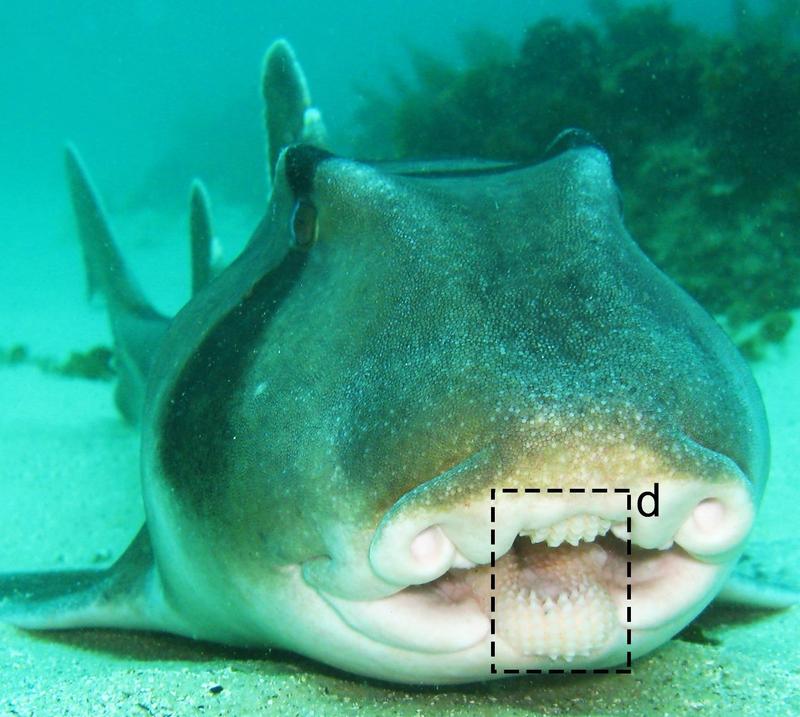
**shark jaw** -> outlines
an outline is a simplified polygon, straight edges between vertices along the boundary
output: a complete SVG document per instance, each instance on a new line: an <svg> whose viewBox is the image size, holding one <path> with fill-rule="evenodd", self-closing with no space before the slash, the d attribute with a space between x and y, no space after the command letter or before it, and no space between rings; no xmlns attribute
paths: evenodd
<svg viewBox="0 0 800 717"><path fill-rule="evenodd" d="M494 551L490 547L487 503L459 507L457 511L400 521L378 530L370 549L370 566L390 593L374 599L358 599L358 589L329 591L314 587L347 627L370 640L398 651L442 657L456 674L462 661L460 681L503 675L503 670L597 669L625 665L630 655L639 656L662 644L694 618L711 600L732 568L749 531L755 510L747 481L737 479L716 483L700 480L666 481L662 483L660 516L647 518L625 507L625 495L572 495L506 496L498 500Z"/></svg>

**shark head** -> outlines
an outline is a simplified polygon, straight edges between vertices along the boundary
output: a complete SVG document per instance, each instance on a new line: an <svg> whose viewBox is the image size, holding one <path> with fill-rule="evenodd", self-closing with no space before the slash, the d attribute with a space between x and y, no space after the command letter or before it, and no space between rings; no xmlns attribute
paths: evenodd
<svg viewBox="0 0 800 717"><path fill-rule="evenodd" d="M226 624L223 640L252 641L254 612L270 641L355 671L384 678L428 682L482 679L493 669L603 668L650 650L676 633L712 599L737 558L750 529L767 471L767 433L762 404L748 368L713 320L645 257L626 231L608 157L595 145L566 140L538 164L446 163L365 163L342 158L303 141L285 146L275 159L271 200L264 220L241 257L178 316L168 334L147 422L151 523L158 544L175 543L173 564L198 563L198 551L210 557L198 577L177 576L196 594L210 580L215 595L234 585L240 619L218 614L219 601L191 608L209 624ZM646 516L634 509L639 496L656 488L658 515ZM217 556L236 556L221 569Z"/></svg>

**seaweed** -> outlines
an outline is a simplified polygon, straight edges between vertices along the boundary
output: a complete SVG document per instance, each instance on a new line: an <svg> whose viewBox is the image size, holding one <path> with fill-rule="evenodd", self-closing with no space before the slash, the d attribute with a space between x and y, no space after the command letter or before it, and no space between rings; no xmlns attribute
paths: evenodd
<svg viewBox="0 0 800 717"><path fill-rule="evenodd" d="M3 362L12 365L19 365L28 361L29 357L29 351L27 346L20 344L15 344L5 351L0 352Z"/></svg>
<svg viewBox="0 0 800 717"><path fill-rule="evenodd" d="M78 351L71 352L69 358L56 368L56 372L65 376L78 377L93 380L108 381L115 377L116 373L113 367L113 350L103 346L98 346L84 352Z"/></svg>
<svg viewBox="0 0 800 717"><path fill-rule="evenodd" d="M733 2L734 30L727 35L707 33L675 21L667 3L625 7L614 0L592 0L596 23L569 23L550 17L528 27L517 52L468 53L463 70L421 50L411 50L415 81L395 81L392 93L367 92L357 116L362 129L361 153L386 158L463 156L526 161L541 158L545 147L565 126L587 129L609 152L624 197L627 223L645 253L721 321L752 359L764 354L765 345L782 341L792 326L787 312L800 306L800 48L797 44L800 10L797 0L775 0L764 13L754 14L745 0Z"/></svg>
<svg viewBox="0 0 800 717"><path fill-rule="evenodd" d="M33 355L28 347L23 344L15 344L6 349L0 346L0 366L16 366L33 365L37 367L43 372L68 377L99 381L111 381L116 375L113 350L105 346L97 346L85 351L72 350L66 360L60 361L52 357Z"/></svg>

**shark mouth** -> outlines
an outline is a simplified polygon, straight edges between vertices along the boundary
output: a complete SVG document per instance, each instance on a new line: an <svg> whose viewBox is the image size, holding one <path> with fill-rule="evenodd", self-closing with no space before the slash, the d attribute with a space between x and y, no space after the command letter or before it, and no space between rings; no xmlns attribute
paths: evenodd
<svg viewBox="0 0 800 717"><path fill-rule="evenodd" d="M395 648L433 654L459 653L473 665L522 668L605 667L624 662L628 653L642 654L669 638L695 617L716 593L750 528L754 512L749 491L739 480L723 484L699 483L661 492L661 516L648 519L626 510L618 495L602 499L541 496L534 509L520 497L503 508L506 519L498 525L495 550L490 550L484 509L444 515L435 521L400 520L377 532L370 550L371 569L383 580L403 587L375 600L357 600L321 593L348 626L371 639Z"/></svg>
<svg viewBox="0 0 800 717"><path fill-rule="evenodd" d="M545 656L552 660L562 659L570 663L578 656L587 657L610 641L619 625L615 600L621 590L626 592L627 566L624 542L612 538L604 539L611 529L610 522L594 516L576 516L548 529L539 529L519 536L507 553L495 561L495 565L452 570L430 584L444 599L454 603L470 598L480 606L489 606L489 618L495 617L494 636L522 656Z"/></svg>

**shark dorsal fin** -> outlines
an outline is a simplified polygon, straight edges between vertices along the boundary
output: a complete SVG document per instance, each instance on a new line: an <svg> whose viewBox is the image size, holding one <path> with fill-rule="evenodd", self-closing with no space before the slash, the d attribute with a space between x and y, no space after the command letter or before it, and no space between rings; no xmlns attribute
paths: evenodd
<svg viewBox="0 0 800 717"><path fill-rule="evenodd" d="M319 111L311 105L311 101L305 77L292 48L286 40L280 39L273 43L266 53L262 79L262 91L265 104L265 114L270 178L273 180L280 152L289 145L302 142L323 146L325 131Z"/></svg>
<svg viewBox="0 0 800 717"><path fill-rule="evenodd" d="M222 250L213 232L208 194L202 182L197 179L192 184L190 200L190 218L189 222L190 238L191 274L192 296L196 295L203 288L218 274L222 267L222 262L221 258Z"/></svg>

